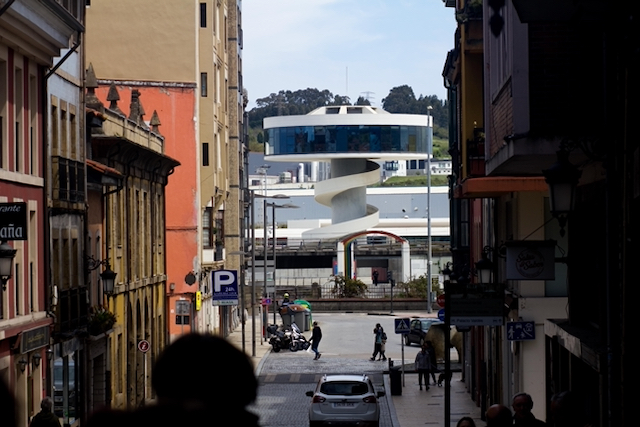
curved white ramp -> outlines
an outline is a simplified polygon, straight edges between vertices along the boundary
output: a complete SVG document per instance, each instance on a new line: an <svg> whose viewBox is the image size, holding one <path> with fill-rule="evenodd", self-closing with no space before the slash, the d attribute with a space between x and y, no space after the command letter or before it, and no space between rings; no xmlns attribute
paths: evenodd
<svg viewBox="0 0 640 427"><path fill-rule="evenodd" d="M379 212L377 207L364 203L364 208L359 215L356 210L344 213L345 208L344 199L355 198L363 194L366 201L366 186L379 182L380 172L380 165L369 160L365 160L365 166L362 172L357 171L357 160L353 159L332 160L332 177L335 171L338 176L327 180L318 182L315 188L315 200L319 203L332 208L333 214L333 220L331 225L302 233L303 239L332 239L356 232L363 231L376 226L379 222ZM350 162L353 162L355 172L351 173ZM359 203L350 203L351 206Z"/></svg>

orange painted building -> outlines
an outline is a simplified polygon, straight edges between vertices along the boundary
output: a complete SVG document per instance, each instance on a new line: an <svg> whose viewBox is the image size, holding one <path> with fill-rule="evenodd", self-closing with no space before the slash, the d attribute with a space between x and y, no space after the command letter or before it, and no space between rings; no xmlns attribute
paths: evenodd
<svg viewBox="0 0 640 427"><path fill-rule="evenodd" d="M197 227L199 213L198 196L198 154L196 150L196 125L194 121L197 90L194 84L173 84L169 86L147 85L143 82L126 85L116 84L121 100L117 105L125 115L129 115L128 106L132 90L137 89L140 93L140 101L143 106L156 112L160 121L159 131L165 138L165 154L181 163L175 170L166 188L166 240L167 302L166 300L169 340L180 334L189 332L191 329L197 285L187 285L185 277L193 271L197 271L198 253L198 231ZM108 99L109 85L100 81L100 86L95 92L100 99ZM176 314L176 301L189 301L189 314ZM145 121L150 121L153 111L146 111ZM99 78L101 70L96 70Z"/></svg>

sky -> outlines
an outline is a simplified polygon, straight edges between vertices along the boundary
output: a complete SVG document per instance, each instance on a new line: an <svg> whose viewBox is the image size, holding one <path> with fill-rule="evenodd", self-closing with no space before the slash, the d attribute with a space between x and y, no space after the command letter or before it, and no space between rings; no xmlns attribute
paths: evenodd
<svg viewBox="0 0 640 427"><path fill-rule="evenodd" d="M448 51L453 49L456 25L454 9L445 7L442 0L242 0L243 55L243 83L249 97L249 110L256 106L255 100L283 90L318 89L349 97L353 103L360 96L367 97L373 106L381 106L381 102L395 86L410 85L416 97L433 95L446 100L446 91L443 85L442 72Z"/></svg>

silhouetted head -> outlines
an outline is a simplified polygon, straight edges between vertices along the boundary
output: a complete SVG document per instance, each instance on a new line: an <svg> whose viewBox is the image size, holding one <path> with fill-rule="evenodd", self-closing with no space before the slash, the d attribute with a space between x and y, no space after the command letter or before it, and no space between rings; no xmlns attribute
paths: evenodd
<svg viewBox="0 0 640 427"><path fill-rule="evenodd" d="M521 392L513 396L512 402L512 406L514 413L514 418L520 419L528 417L533 407L533 401L531 396L527 393Z"/></svg>
<svg viewBox="0 0 640 427"><path fill-rule="evenodd" d="M464 417L460 419L456 425L456 427L476 427L476 425L474 421L471 417Z"/></svg>
<svg viewBox="0 0 640 427"><path fill-rule="evenodd" d="M41 402L41 409L45 412L52 412L53 406L53 400L51 397L47 396Z"/></svg>
<svg viewBox="0 0 640 427"><path fill-rule="evenodd" d="M498 404L494 404L487 409L486 415L487 427L503 427L512 426L513 422L511 412L508 407Z"/></svg>
<svg viewBox="0 0 640 427"><path fill-rule="evenodd" d="M193 405L202 404L209 407L217 407L226 409L243 408L256 400L257 383L252 364L247 355L221 337L193 333L181 337L164 349L156 361L152 374L152 384L160 401L184 402Z"/></svg>

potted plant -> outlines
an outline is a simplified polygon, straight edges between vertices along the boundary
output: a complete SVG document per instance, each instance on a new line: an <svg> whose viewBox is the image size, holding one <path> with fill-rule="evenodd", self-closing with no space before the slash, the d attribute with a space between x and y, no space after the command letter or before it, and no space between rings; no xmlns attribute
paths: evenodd
<svg viewBox="0 0 640 427"><path fill-rule="evenodd" d="M92 335L98 335L104 333L112 328L116 321L117 320L115 314L109 311L106 307L102 306L93 306L90 311L88 326L88 332Z"/></svg>

